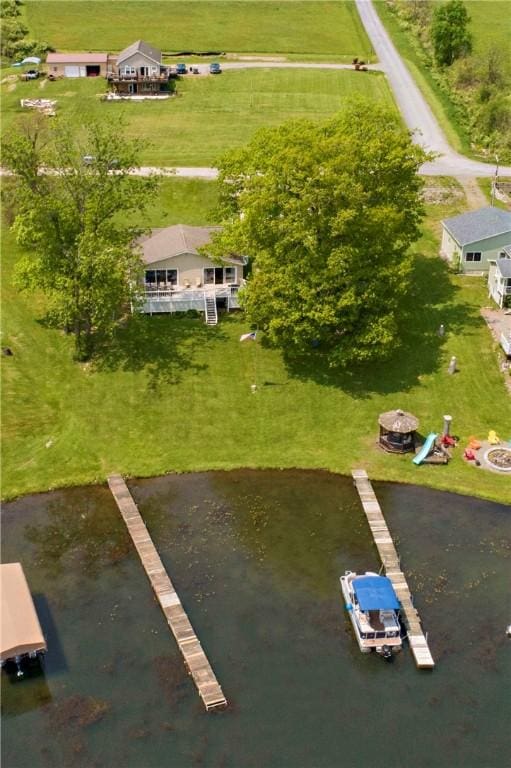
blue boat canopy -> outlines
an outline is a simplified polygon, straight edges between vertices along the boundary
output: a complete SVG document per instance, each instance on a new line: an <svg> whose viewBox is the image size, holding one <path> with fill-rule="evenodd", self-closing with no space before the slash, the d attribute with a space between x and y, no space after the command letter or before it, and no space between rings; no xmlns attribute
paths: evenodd
<svg viewBox="0 0 511 768"><path fill-rule="evenodd" d="M395 610L400 607L399 602L389 577L379 576L365 576L356 577L353 581L352 585L360 607L361 611L380 610Z"/></svg>

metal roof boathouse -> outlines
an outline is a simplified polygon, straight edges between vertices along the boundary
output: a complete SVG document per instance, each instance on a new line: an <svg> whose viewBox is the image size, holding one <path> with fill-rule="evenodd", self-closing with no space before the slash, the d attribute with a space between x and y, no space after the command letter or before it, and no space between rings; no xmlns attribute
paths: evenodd
<svg viewBox="0 0 511 768"><path fill-rule="evenodd" d="M7 662L14 662L18 668L18 677L23 675L19 665L23 660L28 658L33 659L46 651L47 647L24 572L21 563L0 564L1 622L0 653L0 662L2 666Z"/></svg>

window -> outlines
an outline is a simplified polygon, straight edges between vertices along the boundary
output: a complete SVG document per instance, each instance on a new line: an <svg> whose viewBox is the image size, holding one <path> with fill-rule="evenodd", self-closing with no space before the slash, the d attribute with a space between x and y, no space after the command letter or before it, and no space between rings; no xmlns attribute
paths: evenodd
<svg viewBox="0 0 511 768"><path fill-rule="evenodd" d="M177 285L178 279L178 269L173 269L165 270L145 270L145 284L160 287L166 287L168 284L173 286Z"/></svg>
<svg viewBox="0 0 511 768"><path fill-rule="evenodd" d="M127 65L125 65L124 70L124 74L127 75L134 75L136 72L135 68L131 66Z"/></svg>
<svg viewBox="0 0 511 768"><path fill-rule="evenodd" d="M204 268L204 285L213 284L232 284L236 282L236 267L218 267L214 268Z"/></svg>
<svg viewBox="0 0 511 768"><path fill-rule="evenodd" d="M481 252L467 252L466 255L466 261L469 262L480 262L481 260Z"/></svg>

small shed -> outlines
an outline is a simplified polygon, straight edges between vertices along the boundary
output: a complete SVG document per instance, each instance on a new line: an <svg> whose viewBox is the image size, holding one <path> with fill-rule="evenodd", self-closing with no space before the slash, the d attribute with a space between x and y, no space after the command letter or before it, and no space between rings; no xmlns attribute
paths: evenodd
<svg viewBox="0 0 511 768"><path fill-rule="evenodd" d="M17 663L25 657L35 658L39 654L46 651L47 647L37 615L29 588L21 563L0 564L1 630L0 659L1 664L11 660Z"/></svg>
<svg viewBox="0 0 511 768"><path fill-rule="evenodd" d="M379 419L380 432L379 437L379 444L386 450L390 452L399 453L414 452L416 443L416 431L419 425L419 420L412 414L399 409L380 414Z"/></svg>

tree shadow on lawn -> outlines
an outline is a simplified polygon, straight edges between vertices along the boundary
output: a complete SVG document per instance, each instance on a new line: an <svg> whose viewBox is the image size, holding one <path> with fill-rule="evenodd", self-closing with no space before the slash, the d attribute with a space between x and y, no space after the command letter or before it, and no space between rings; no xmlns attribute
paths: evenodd
<svg viewBox="0 0 511 768"><path fill-rule="evenodd" d="M185 371L197 373L207 369L207 364L195 361L195 355L198 350L202 352L213 344L226 337L220 326L206 326L203 319L168 315L150 315L136 314L131 316L125 326L117 330L113 337L99 346L93 362L97 371L110 371L121 370L136 373L144 371L149 379L149 389L155 391L162 385L176 384L180 382Z"/></svg>
<svg viewBox="0 0 511 768"><path fill-rule="evenodd" d="M439 328L443 324L446 334L468 333L480 323L480 318L469 303L460 300L457 296L460 289L451 280L447 264L439 258L432 258L417 254L414 260L411 291L403 304L399 319L401 346L388 361L356 366L344 371L330 368L319 350L301 358L285 358L289 376L300 379L312 380L324 386L336 387L350 393L353 397L363 399L375 394L389 394L395 392L406 392L420 384L420 376L436 373L445 362L444 351L447 337L439 335Z"/></svg>

